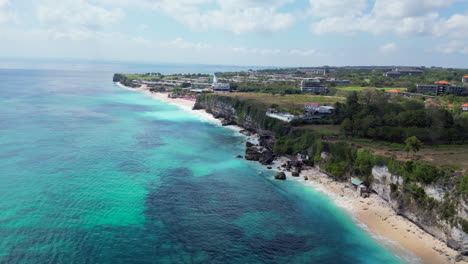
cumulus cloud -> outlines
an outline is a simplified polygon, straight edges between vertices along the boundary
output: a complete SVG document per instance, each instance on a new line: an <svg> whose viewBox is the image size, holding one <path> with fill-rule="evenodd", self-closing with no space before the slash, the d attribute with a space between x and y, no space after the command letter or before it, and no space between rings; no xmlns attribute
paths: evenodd
<svg viewBox="0 0 468 264"><path fill-rule="evenodd" d="M289 12L280 12L279 9L285 5L295 0L272 0L268 1L256 0L151 0L118 0L114 1L108 0L93 0L96 2L112 5L137 5L155 10L155 12L161 12L196 31L207 31L213 29L239 34L248 33L268 33L275 32L289 28L295 23L295 16Z"/></svg>
<svg viewBox="0 0 468 264"><path fill-rule="evenodd" d="M56 28L64 28L68 27L74 29L78 28L90 30L99 30L106 26L120 21L124 17L124 13L122 9L118 8L107 9L90 3L84 0L48 0L46 1L41 1L37 6L37 17L40 23Z"/></svg>
<svg viewBox="0 0 468 264"><path fill-rule="evenodd" d="M312 33L317 34L335 33L342 34L353 34L362 32L366 32L374 34L393 33L402 36L426 35L438 37L443 37L447 36L451 37L464 38L468 37L466 33L468 29L468 13L464 14L455 14L448 18L442 17L439 13L440 9L450 7L456 2L468 2L467 0L376 0L370 12L364 14L353 12L345 16L328 16L318 21L312 23L310 28Z"/></svg>

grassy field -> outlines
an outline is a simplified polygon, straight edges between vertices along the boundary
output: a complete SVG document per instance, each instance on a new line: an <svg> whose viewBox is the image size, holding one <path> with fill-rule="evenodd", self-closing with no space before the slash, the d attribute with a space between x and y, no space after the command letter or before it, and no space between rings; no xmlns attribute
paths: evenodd
<svg viewBox="0 0 468 264"><path fill-rule="evenodd" d="M348 139L347 142L354 145L363 147L370 150L375 154L388 157L395 157L401 161L407 161L415 159L418 160L426 161L438 167L448 166L456 170L461 171L464 173L468 172L468 145L424 145L419 152L413 155L412 153L408 154L403 148L402 144L374 141L367 139Z"/></svg>
<svg viewBox="0 0 468 264"><path fill-rule="evenodd" d="M281 95L275 95L263 93L233 93L229 94L222 94L222 96L226 96L240 98L238 99L249 101L267 108L274 104L275 104L282 108L295 108L299 107L303 108L305 103L314 102L328 105L332 105L337 102L344 102L345 98L341 97L329 96L324 96L307 94Z"/></svg>
<svg viewBox="0 0 468 264"><path fill-rule="evenodd" d="M387 90L399 89L405 91L407 91L407 88L393 88L395 87L389 88L384 88L370 87L352 86L344 86L342 87L336 87L337 90L348 91L361 91L367 89L375 89L389 91Z"/></svg>

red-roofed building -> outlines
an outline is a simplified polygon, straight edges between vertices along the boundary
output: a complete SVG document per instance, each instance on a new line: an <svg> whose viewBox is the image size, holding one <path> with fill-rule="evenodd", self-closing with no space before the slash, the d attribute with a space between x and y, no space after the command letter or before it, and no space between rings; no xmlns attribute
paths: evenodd
<svg viewBox="0 0 468 264"><path fill-rule="evenodd" d="M312 112L318 111L319 109L322 105L318 103L312 102L308 103L306 103L305 106L306 110Z"/></svg>
<svg viewBox="0 0 468 264"><path fill-rule="evenodd" d="M417 87L417 93L422 94L429 94L437 96L441 95L452 94L457 95L461 95L465 93L467 89L467 87L455 85L453 85L446 81L439 81L434 84L418 84Z"/></svg>
<svg viewBox="0 0 468 264"><path fill-rule="evenodd" d="M437 103L433 103L435 104L432 104L432 106L437 107L441 107L441 105Z"/></svg>
<svg viewBox="0 0 468 264"><path fill-rule="evenodd" d="M461 106L463 111L468 111L468 103L464 104Z"/></svg>
<svg viewBox="0 0 468 264"><path fill-rule="evenodd" d="M453 108L455 106L452 104L447 104L448 109L449 108Z"/></svg>
<svg viewBox="0 0 468 264"><path fill-rule="evenodd" d="M462 81L464 83L468 83L468 75L464 75L466 76L463 76Z"/></svg>
<svg viewBox="0 0 468 264"><path fill-rule="evenodd" d="M431 98L429 98L424 101L425 102L431 102L435 101Z"/></svg>
<svg viewBox="0 0 468 264"><path fill-rule="evenodd" d="M401 93L405 91L398 89L391 89L393 90L389 90L386 92L393 93Z"/></svg>

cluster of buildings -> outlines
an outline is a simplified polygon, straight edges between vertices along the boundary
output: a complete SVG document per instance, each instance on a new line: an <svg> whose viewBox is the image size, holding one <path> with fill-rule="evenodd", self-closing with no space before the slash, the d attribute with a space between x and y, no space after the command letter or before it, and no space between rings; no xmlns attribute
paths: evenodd
<svg viewBox="0 0 468 264"><path fill-rule="evenodd" d="M439 81L433 84L418 84L416 89L418 94L425 94L437 96L442 95L446 95L450 94L457 95L464 95L468 91L468 87L460 85L455 85L445 81ZM467 77L466 75L463 79L465 84L468 81L464 78Z"/></svg>
<svg viewBox="0 0 468 264"><path fill-rule="evenodd" d="M429 98L424 101L426 109L428 107L436 107L438 108L443 106L438 102L433 99L433 98ZM466 104L462 104L461 107L462 111L467 112L468 112L468 103L464 103ZM454 104L447 104L444 106L450 109L452 109L454 108Z"/></svg>

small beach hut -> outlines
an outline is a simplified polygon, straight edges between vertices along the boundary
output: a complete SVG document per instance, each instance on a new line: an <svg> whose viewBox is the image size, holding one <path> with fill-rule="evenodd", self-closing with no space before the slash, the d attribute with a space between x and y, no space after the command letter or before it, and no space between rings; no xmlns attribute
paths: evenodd
<svg viewBox="0 0 468 264"><path fill-rule="evenodd" d="M363 183L363 181L357 178L353 177L351 177L351 183L353 187L357 189L357 187Z"/></svg>

